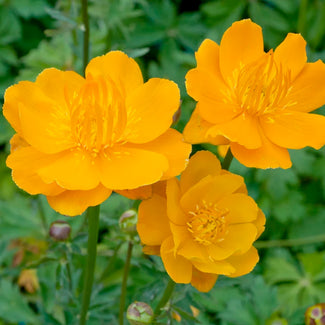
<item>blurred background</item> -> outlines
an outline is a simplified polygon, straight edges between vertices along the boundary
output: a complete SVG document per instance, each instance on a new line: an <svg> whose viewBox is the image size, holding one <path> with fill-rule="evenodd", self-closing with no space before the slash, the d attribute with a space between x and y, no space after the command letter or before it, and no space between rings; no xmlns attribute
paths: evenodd
<svg viewBox="0 0 325 325"><path fill-rule="evenodd" d="M245 177L249 192L266 214L267 218L266 230L256 245L259 249L261 259L253 273L235 280L220 276L214 289L204 295L189 286L178 285L173 302L160 320L161 324L281 325L305 325L304 314L308 307L325 301L325 149L317 151L308 148L290 152L294 166L288 170L261 170L249 169L234 161L230 170ZM163 77L175 81L181 89L182 107L180 119L174 127L182 131L195 105L194 101L186 94L184 80L186 72L195 66L194 52L205 38L220 42L223 32L235 21L247 17L262 26L266 50L276 47L290 31L301 33L307 42L308 61L312 62L321 59L325 60L325 0L217 0L213 1L127 0L89 0L90 38L90 58L104 54L110 50L122 50L137 60L146 79L153 77ZM59 215L50 209L44 197L32 197L18 189L11 179L10 171L5 164L13 131L0 114L0 324L52 325L75 324L80 305L80 293L87 238L84 216L72 218ZM44 68L53 67L82 73L82 45L83 29L79 0L0 0L0 99L2 104L5 88L21 80L33 80ZM143 255L139 239L121 230L118 219L125 211L134 206L134 202L114 193L103 205L101 212L98 260L91 303L89 324L117 324L118 305L121 281L128 240L133 240L135 244L128 283L127 304L136 300L155 305L168 280L160 259ZM72 229L68 240L58 241L49 235L50 224L56 220L65 220ZM193 151L207 149L218 155L217 147L203 144L194 146ZM322 107L317 113L324 114Z"/></svg>

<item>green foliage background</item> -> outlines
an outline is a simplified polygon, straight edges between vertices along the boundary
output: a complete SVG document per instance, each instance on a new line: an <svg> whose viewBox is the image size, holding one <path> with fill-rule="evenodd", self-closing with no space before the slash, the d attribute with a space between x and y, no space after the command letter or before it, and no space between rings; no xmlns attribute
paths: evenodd
<svg viewBox="0 0 325 325"><path fill-rule="evenodd" d="M258 170L246 168L234 161L230 170L245 177L250 195L256 200L267 216L267 229L256 246L260 248L260 262L252 274L236 279L219 278L214 289L205 295L188 286L178 285L171 306L160 320L161 324L178 323L171 316L171 310L182 316L181 324L260 325L282 324L303 325L306 307L325 300L325 149L318 151L308 149L291 152L293 167L289 170ZM309 62L325 58L325 0L217 0L213 1L127 0L89 0L90 32L90 57L97 56L118 48L137 59L146 78L155 77L169 78L179 84L183 101L181 118L175 127L182 131L195 105L185 92L184 77L187 71L195 66L194 52L206 37L219 42L224 31L236 20L250 18L263 27L266 49L275 48L289 32L300 32L307 41ZM85 260L87 234L83 216L68 218L57 214L49 208L44 197L32 197L17 189L5 164L13 131L1 115L0 124L0 324L45 324L52 325L75 324L80 307L80 293L82 285L82 270ZM8 86L21 80L32 80L45 68L72 69L82 73L82 41L83 29L80 12L80 3L76 0L0 0L0 98ZM89 324L116 324L121 281L128 239L119 229L118 222L120 215L135 203L114 193L103 205L100 218L99 257L97 262L95 283L91 300ZM137 238L131 264L126 302L143 301L155 306L168 279L159 258L144 256ZM58 219L68 221L72 228L71 240L64 243L56 243L48 237L49 223ZM35 293L28 293L18 286L17 282L21 269L36 268L40 287ZM216 148L210 145L193 146L194 151L206 148L217 154ZM199 316L194 319L190 309L191 304L200 310ZM290 242L276 241L282 239L294 240Z"/></svg>

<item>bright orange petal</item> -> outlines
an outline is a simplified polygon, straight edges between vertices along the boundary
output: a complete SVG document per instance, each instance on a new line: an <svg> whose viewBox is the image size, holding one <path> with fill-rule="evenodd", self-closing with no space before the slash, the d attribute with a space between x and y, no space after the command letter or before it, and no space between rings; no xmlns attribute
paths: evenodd
<svg viewBox="0 0 325 325"><path fill-rule="evenodd" d="M314 110L324 105L325 103L325 64L319 59L316 63L306 63L303 69L294 81L290 90L287 96L283 100L282 106L287 107L289 108L287 109L304 112L309 112Z"/></svg>
<svg viewBox="0 0 325 325"><path fill-rule="evenodd" d="M138 188L131 190L115 190L115 192L132 200L142 200L150 198L152 195L152 186L150 185L145 185L147 186L142 186Z"/></svg>
<svg viewBox="0 0 325 325"><path fill-rule="evenodd" d="M227 138L232 142L238 143L248 149L254 149L262 147L262 142L258 126L258 120L254 117L247 114L242 114L229 122L216 125L209 130L208 133L211 137L218 135L221 135Z"/></svg>
<svg viewBox="0 0 325 325"><path fill-rule="evenodd" d="M209 257L209 256L204 245L200 245L199 243L195 242L193 238L189 237L185 242L183 242L177 250L177 254L178 254L184 257L189 260L206 261Z"/></svg>
<svg viewBox="0 0 325 325"><path fill-rule="evenodd" d="M320 115L296 112L287 110L282 113L272 115L270 118L266 117L261 120L261 125L267 137L275 144L281 147L292 149L300 149L309 146L319 150L325 143L325 117Z"/></svg>
<svg viewBox="0 0 325 325"><path fill-rule="evenodd" d="M153 246L161 245L164 240L171 235L166 209L166 200L158 195L154 194L150 199L142 201L139 207L138 214L138 218L137 229L142 243L146 245Z"/></svg>
<svg viewBox="0 0 325 325"><path fill-rule="evenodd" d="M176 252L186 243L184 242L192 241L193 239L191 234L188 229L188 227L185 223L185 225L177 225L172 222L170 222L170 227L173 237L175 252Z"/></svg>
<svg viewBox="0 0 325 325"><path fill-rule="evenodd" d="M194 261L192 262L195 268L204 273L210 273L224 275L229 275L235 271L235 269L231 264L226 261L211 261L207 259L207 260L203 262L199 261Z"/></svg>
<svg viewBox="0 0 325 325"><path fill-rule="evenodd" d="M208 151L198 151L190 158L189 163L187 167L182 174L180 180L180 186L183 193L187 192L186 191L205 177L209 175L216 175L220 174L221 170L221 165L219 159L215 155Z"/></svg>
<svg viewBox="0 0 325 325"><path fill-rule="evenodd" d="M231 143L231 149L232 153L236 159L244 165L248 167L253 167L266 169L267 168L276 168L280 167L284 169L290 168L292 164L290 158L289 154L287 149L282 148L274 144L264 137L263 140L263 147L256 149L248 149L236 143Z"/></svg>
<svg viewBox="0 0 325 325"><path fill-rule="evenodd" d="M118 87L122 91L126 94L130 94L137 88L143 84L143 80L141 71L138 65L134 59L128 57L127 55L120 51L111 51L105 55L94 58L90 61L86 69L86 78L88 79L92 77L94 78L98 78L102 77L111 79Z"/></svg>
<svg viewBox="0 0 325 325"><path fill-rule="evenodd" d="M222 38L220 45L220 68L223 76L226 81L230 80L230 85L234 77L235 70L245 65L253 62L262 56L264 53L263 37L261 27L254 23L250 19L246 19L233 23L231 27L227 29Z"/></svg>
<svg viewBox="0 0 325 325"><path fill-rule="evenodd" d="M201 118L198 108L196 108L193 113L183 132L184 138L188 143L196 144L199 143L209 143L217 145L222 144L228 144L230 141L222 136L218 136L212 137L208 135L208 130L215 125L208 122Z"/></svg>
<svg viewBox="0 0 325 325"><path fill-rule="evenodd" d="M244 181L242 177L238 175L223 175L212 177L213 176L208 176L204 178L199 182L188 190L182 197L180 202L182 207L184 211L195 211L198 204L202 204L204 200L206 203L216 203L222 198L234 192L241 186Z"/></svg>
<svg viewBox="0 0 325 325"><path fill-rule="evenodd" d="M80 190L70 191L69 190L55 196L47 196L48 203L53 209L60 213L64 215L73 216L79 215L85 211L88 207L93 206L99 205L103 202L111 195L112 191L108 189L101 185L100 185L94 189L84 191Z"/></svg>
<svg viewBox="0 0 325 325"><path fill-rule="evenodd" d="M104 186L117 190L134 189L146 185L152 184L159 181L168 168L168 160L162 155L158 153L124 146L119 147L115 146L112 150L106 152L106 154L101 156L97 161L99 168L99 175Z"/></svg>
<svg viewBox="0 0 325 325"><path fill-rule="evenodd" d="M294 80L303 68L307 61L306 48L306 42L300 34L289 33L282 43L277 47L274 53L274 58L276 62L281 65L284 70L284 72L287 68L290 72L291 80Z"/></svg>
<svg viewBox="0 0 325 325"><path fill-rule="evenodd" d="M198 50L195 54L196 59L197 63L197 68L201 70L205 70L210 72L214 75L222 77L221 76L219 65L219 45L215 42L209 39L205 39L201 44Z"/></svg>
<svg viewBox="0 0 325 325"><path fill-rule="evenodd" d="M227 276L231 277L236 277L244 275L252 271L259 260L258 252L257 251L255 247L251 247L245 254L239 255L234 255L227 259L227 263L228 262L237 270L229 275Z"/></svg>
<svg viewBox="0 0 325 325"><path fill-rule="evenodd" d="M130 131L126 135L128 142L137 143L145 143L153 140L167 131L173 121L173 116L179 107L180 103L180 95L178 87L174 82L165 79L153 78L133 91L126 99L127 119L126 132Z"/></svg>
<svg viewBox="0 0 325 325"><path fill-rule="evenodd" d="M190 155L192 147L188 144L184 142L182 134L177 131L173 129L168 129L166 132L154 140L150 142L140 145L139 148L159 153L163 155L167 158L169 163L169 167L167 171L163 175L162 179L167 179L179 175L185 168L187 164L189 155Z"/></svg>
<svg viewBox="0 0 325 325"><path fill-rule="evenodd" d="M190 283L192 276L192 264L187 260L181 256L174 254L174 245L172 237L169 237L162 243L161 248L161 257L164 264L165 268L171 279L177 283Z"/></svg>
<svg viewBox="0 0 325 325"><path fill-rule="evenodd" d="M234 193L236 194L231 194L223 198L217 203L217 207L221 209L227 209L228 213L226 217L228 223L233 224L251 222L257 219L258 208L254 200L250 197L244 194L238 193Z"/></svg>
<svg viewBox="0 0 325 325"><path fill-rule="evenodd" d="M191 285L201 292L207 292L211 290L215 284L216 280L217 282L218 275L209 273L204 273L193 267L192 277L191 281Z"/></svg>
<svg viewBox="0 0 325 325"><path fill-rule="evenodd" d="M256 239L258 239L263 232L265 228L265 224L266 220L265 216L262 210L260 209L258 209L258 213L257 218L254 223L256 227L258 232L257 233Z"/></svg>
<svg viewBox="0 0 325 325"><path fill-rule="evenodd" d="M93 158L86 152L78 150L71 150L60 153L60 156L55 159L49 164L39 169L38 173L43 180L48 183L55 182L65 189L74 190L90 190L96 188L99 184L99 176L98 169Z"/></svg>

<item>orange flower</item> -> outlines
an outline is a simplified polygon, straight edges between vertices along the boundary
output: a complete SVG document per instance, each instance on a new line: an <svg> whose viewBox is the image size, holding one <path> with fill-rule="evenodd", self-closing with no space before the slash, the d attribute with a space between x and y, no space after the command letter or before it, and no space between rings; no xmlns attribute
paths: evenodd
<svg viewBox="0 0 325 325"><path fill-rule="evenodd" d="M252 245L264 229L265 217L252 198L248 197L243 178L221 169L219 160L211 153L207 151L200 151L193 156L179 180L175 177L167 181L165 195L161 192L155 192L151 198L142 202L139 207L137 230L144 245L144 252L149 254L160 255L169 276L177 283L190 283L200 291L209 291L213 286L219 274L235 277L243 275L251 271L259 260L257 251Z"/></svg>
<svg viewBox="0 0 325 325"><path fill-rule="evenodd" d="M71 71L64 72L56 69L46 69L37 77L36 82L24 81L7 89L3 109L4 115L17 132L11 142L11 153L6 163L12 170L12 176L17 185L31 194L44 194L53 208L61 213L73 216L81 213L89 206L98 205L110 196L112 190L131 190L179 174L185 167L191 147L183 142L181 134L170 128L174 114L178 108L180 99L177 85L169 80L155 78L143 83L142 75L137 63L122 52L116 51L94 59L88 64L85 78Z"/></svg>
<svg viewBox="0 0 325 325"><path fill-rule="evenodd" d="M289 168L291 164L290 157L287 149L298 149L308 146L318 149L325 144L325 117L308 113L325 104L325 64L320 60L314 63L306 63L305 41L301 35L289 33L285 39L274 51L264 52L262 31L259 26L247 19L234 23L225 33L219 45L208 39L203 42L196 54L197 68L190 70L186 77L186 84L189 95L199 102L184 132L185 140L191 143L209 142L216 145L229 144L233 154L240 162L249 167L268 168Z"/></svg>

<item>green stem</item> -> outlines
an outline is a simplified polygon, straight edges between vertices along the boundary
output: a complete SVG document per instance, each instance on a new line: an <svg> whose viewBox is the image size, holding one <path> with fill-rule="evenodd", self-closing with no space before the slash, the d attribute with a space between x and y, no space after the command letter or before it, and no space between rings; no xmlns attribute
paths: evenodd
<svg viewBox="0 0 325 325"><path fill-rule="evenodd" d="M300 4L298 20L297 27L297 31L303 35L304 35L306 23L307 8L308 4L308 0L301 0Z"/></svg>
<svg viewBox="0 0 325 325"><path fill-rule="evenodd" d="M87 262L85 272L85 278L84 284L82 301L82 305L79 325L85 325L86 323L87 314L90 301L93 282L97 251L97 247L99 224L99 213L100 207L96 206L94 207L89 207L86 212L88 220L88 237L87 258Z"/></svg>
<svg viewBox="0 0 325 325"><path fill-rule="evenodd" d="M229 148L224 159L222 163L222 169L227 170L229 170L229 168L233 159L233 156L230 148Z"/></svg>
<svg viewBox="0 0 325 325"><path fill-rule="evenodd" d="M161 309L167 304L170 299L172 294L175 287L175 282L171 279L169 279L169 281L166 287L162 297L156 307L154 311L155 317L159 316L161 312Z"/></svg>
<svg viewBox="0 0 325 325"><path fill-rule="evenodd" d="M42 224L42 225L46 234L49 231L46 218L45 213L42 202L42 199L40 195L38 195L37 200L38 209Z"/></svg>
<svg viewBox="0 0 325 325"><path fill-rule="evenodd" d="M123 278L122 282L121 291L120 301L119 318L119 325L123 325L124 323L124 314L126 295L127 280L128 276L130 267L130 263L132 254L133 244L131 240L130 240L128 244L128 248L126 262L124 268Z"/></svg>
<svg viewBox="0 0 325 325"><path fill-rule="evenodd" d="M83 70L85 73L85 70L89 60L89 27L88 8L88 0L81 0L82 2L82 18L84 30L83 33Z"/></svg>
<svg viewBox="0 0 325 325"><path fill-rule="evenodd" d="M313 244L323 242L325 242L325 236L324 234L322 235L313 236L302 238L296 239L278 240L262 241L258 241L253 245L257 248L262 248L283 247L289 247L303 245Z"/></svg>

